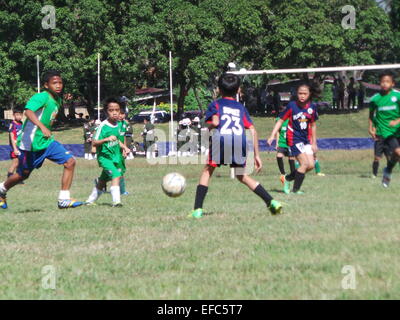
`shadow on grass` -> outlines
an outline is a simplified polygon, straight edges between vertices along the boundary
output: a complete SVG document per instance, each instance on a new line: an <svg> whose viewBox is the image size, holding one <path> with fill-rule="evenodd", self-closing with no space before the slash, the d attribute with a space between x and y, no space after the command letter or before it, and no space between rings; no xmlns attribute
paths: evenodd
<svg viewBox="0 0 400 320"><path fill-rule="evenodd" d="M277 188L269 190L272 192L283 193L284 193L283 190L279 189L275 189Z"/></svg>
<svg viewBox="0 0 400 320"><path fill-rule="evenodd" d="M33 209L28 209L16 211L15 213L18 214L35 213L44 212L44 211L40 209L36 209L32 208Z"/></svg>
<svg viewBox="0 0 400 320"><path fill-rule="evenodd" d="M371 175L363 174L358 177L360 178L367 178L372 180Z"/></svg>

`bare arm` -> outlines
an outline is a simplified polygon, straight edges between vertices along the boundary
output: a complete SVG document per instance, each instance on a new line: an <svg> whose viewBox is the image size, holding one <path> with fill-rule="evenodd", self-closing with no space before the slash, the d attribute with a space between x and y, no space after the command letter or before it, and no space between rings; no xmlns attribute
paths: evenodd
<svg viewBox="0 0 400 320"><path fill-rule="evenodd" d="M285 120L279 119L276 123L272 132L269 138L268 139L268 144L271 145L274 138L278 133L284 121Z"/></svg>
<svg viewBox="0 0 400 320"><path fill-rule="evenodd" d="M259 152L258 134L254 126L251 126L249 129L252 135L253 140L254 152L255 168L258 173L260 171L262 167L262 163Z"/></svg>
<svg viewBox="0 0 400 320"><path fill-rule="evenodd" d="M313 151L315 154L318 150L317 143L317 129L316 122L313 122L311 125L312 135L312 139L311 143L312 145Z"/></svg>
<svg viewBox="0 0 400 320"><path fill-rule="evenodd" d="M109 136L109 137L99 140L93 140L92 142L92 146L96 147L101 145L105 143L106 142L115 141L118 139L114 136Z"/></svg>
<svg viewBox="0 0 400 320"><path fill-rule="evenodd" d="M218 115L213 115L212 118L210 125L209 123L209 128L210 130L218 127L220 122L219 119Z"/></svg>
<svg viewBox="0 0 400 320"><path fill-rule="evenodd" d="M50 130L46 127L44 125L38 118L35 113L31 110L27 109L25 112L26 117L43 132L43 134L46 138L50 138L52 134Z"/></svg>
<svg viewBox="0 0 400 320"><path fill-rule="evenodd" d="M393 120L389 123L391 127L392 126L396 126L400 124L400 118L399 118L395 120Z"/></svg>

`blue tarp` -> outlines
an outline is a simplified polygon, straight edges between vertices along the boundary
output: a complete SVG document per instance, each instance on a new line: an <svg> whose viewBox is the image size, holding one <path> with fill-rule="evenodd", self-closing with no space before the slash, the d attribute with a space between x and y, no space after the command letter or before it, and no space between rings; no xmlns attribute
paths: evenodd
<svg viewBox="0 0 400 320"><path fill-rule="evenodd" d="M339 149L344 150L367 149L373 148L373 140L370 138L326 138L324 139L318 139L318 148L321 150L335 150ZM83 144L64 144L65 147L69 152L70 150L75 157L83 157L84 153ZM10 160L10 146L0 146L0 161L6 160ZM159 142L158 145L159 154L160 156L168 154L171 144L168 142ZM267 146L266 140L259 140L259 145L260 151L274 151L274 148Z"/></svg>

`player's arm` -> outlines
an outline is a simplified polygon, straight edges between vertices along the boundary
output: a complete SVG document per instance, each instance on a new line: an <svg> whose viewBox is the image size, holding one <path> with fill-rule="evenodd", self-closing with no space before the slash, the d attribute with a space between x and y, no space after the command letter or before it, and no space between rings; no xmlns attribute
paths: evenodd
<svg viewBox="0 0 400 320"><path fill-rule="evenodd" d="M29 109L26 109L25 112L26 117L36 126L41 130L45 138L50 138L52 134L50 130L41 122L33 111Z"/></svg>
<svg viewBox="0 0 400 320"><path fill-rule="evenodd" d="M317 140L317 128L316 123L315 121L311 123L312 139L311 143L312 145L313 152L316 153L318 151Z"/></svg>
<svg viewBox="0 0 400 320"><path fill-rule="evenodd" d="M21 154L20 153L17 147L16 143L16 139L14 139L15 133L15 128L12 123L10 126L9 133L11 143L13 150L13 152L17 155Z"/></svg>
<svg viewBox="0 0 400 320"><path fill-rule="evenodd" d="M369 126L369 130L368 128L369 133L374 140L376 140L376 129L373 123L374 111L372 103L371 102L369 113L369 120L368 118Z"/></svg>
<svg viewBox="0 0 400 320"><path fill-rule="evenodd" d="M212 116L211 120L208 124L209 131L210 130L211 130L218 127L220 122L219 117L219 116L215 114L215 115Z"/></svg>
<svg viewBox="0 0 400 320"><path fill-rule="evenodd" d="M390 121L389 125L394 127L400 124L400 118L398 118L398 119Z"/></svg>
<svg viewBox="0 0 400 320"><path fill-rule="evenodd" d="M279 131L284 121L283 119L279 119L276 123L269 138L268 138L267 142L271 147L275 136L276 138L279 133Z"/></svg>
<svg viewBox="0 0 400 320"><path fill-rule="evenodd" d="M124 143L122 143L119 139L119 143L120 147L123 151L124 156L125 156L130 153L130 149L126 146L126 137Z"/></svg>
<svg viewBox="0 0 400 320"><path fill-rule="evenodd" d="M107 137L103 139L98 140L94 139L92 142L92 145L95 147L99 146L107 142L116 141L117 139L117 137L112 135L112 136Z"/></svg>
<svg viewBox="0 0 400 320"><path fill-rule="evenodd" d="M261 170L262 166L262 161L260 157L259 151L258 134L254 126L252 124L249 129L252 135L253 140L254 152L254 156L255 166L256 172L259 172Z"/></svg>

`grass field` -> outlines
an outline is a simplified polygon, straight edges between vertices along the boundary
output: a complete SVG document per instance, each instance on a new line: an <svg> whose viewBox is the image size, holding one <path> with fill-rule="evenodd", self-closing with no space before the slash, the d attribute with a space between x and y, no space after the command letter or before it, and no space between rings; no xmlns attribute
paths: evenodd
<svg viewBox="0 0 400 320"><path fill-rule="evenodd" d="M400 295L400 257L399 253L400 227L400 208L398 193L400 186L400 170L396 169L390 189L382 189L379 179L369 179L372 150L358 151L323 151L318 154L326 177L310 174L305 178L303 196L285 195L280 191L281 187L273 153L262 153L265 167L256 178L279 200L283 202L285 213L280 216L271 216L261 201L243 186L229 178L229 168L220 168L213 180L205 204L206 216L200 220L193 221L185 218L192 208L201 165L149 165L143 158L127 162L127 189L131 194L123 198L124 208L110 208L111 197L107 194L100 198L97 207L82 207L72 210L57 210L56 204L62 168L49 162L40 170L34 172L26 185L18 186L8 193L9 210L0 212L0 299L279 299L398 299ZM92 181L101 172L95 162L79 159L71 195L85 201L93 186ZM187 190L180 198L170 199L163 194L159 184L163 175L172 171L182 172L187 178ZM57 275L56 288L48 291L42 288L42 268L47 265L54 266ZM348 264L356 269L356 289L348 290L342 289L342 268ZM324 136L323 124L330 121L334 133L335 120L322 118L320 131ZM359 136L365 131L363 114L355 121L360 124ZM0 162L0 172L5 173L9 162ZM264 124L257 118L257 124L259 128Z"/></svg>

